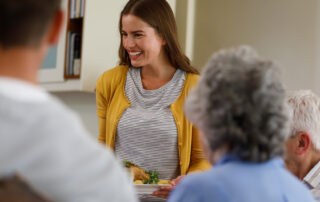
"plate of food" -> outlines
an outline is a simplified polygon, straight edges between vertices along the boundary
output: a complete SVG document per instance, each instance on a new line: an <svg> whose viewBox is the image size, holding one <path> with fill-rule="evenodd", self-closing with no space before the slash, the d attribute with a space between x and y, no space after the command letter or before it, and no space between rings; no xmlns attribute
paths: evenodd
<svg viewBox="0 0 320 202"><path fill-rule="evenodd" d="M137 193L140 194L149 194L147 195L151 194L150 195L154 192L158 190L159 190L160 186L161 186L163 185L153 184L135 184L134 186Z"/></svg>
<svg viewBox="0 0 320 202"><path fill-rule="evenodd" d="M133 178L134 186L138 194L151 194L162 186L170 185L170 180L167 180L159 179L159 175L158 171L152 170L146 171L140 167L130 161L123 161L123 165L127 168L129 172L131 177Z"/></svg>
<svg viewBox="0 0 320 202"><path fill-rule="evenodd" d="M135 180L137 181L134 181L134 186L138 194L151 194L155 191L159 190L161 186L169 186L170 184L170 180L158 180L157 183L149 184L144 184L143 181L139 180Z"/></svg>

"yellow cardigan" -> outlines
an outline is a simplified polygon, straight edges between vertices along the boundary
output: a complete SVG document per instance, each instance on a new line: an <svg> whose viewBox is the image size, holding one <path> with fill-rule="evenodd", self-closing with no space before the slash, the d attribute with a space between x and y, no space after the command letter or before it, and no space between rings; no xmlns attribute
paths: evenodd
<svg viewBox="0 0 320 202"><path fill-rule="evenodd" d="M96 86L96 93L97 113L99 120L99 135L98 140L113 149L116 135L117 125L124 110L130 106L130 102L125 95L125 84L127 72L129 68L128 66L118 66L103 73L98 80ZM204 158L198 137L198 130L185 118L183 111L183 105L188 92L196 83L199 76L191 73L187 73L184 85L181 94L176 101L172 104L170 108L176 123L178 134L178 147L180 163L180 174L182 175L189 172L205 170L210 167L208 162Z"/></svg>

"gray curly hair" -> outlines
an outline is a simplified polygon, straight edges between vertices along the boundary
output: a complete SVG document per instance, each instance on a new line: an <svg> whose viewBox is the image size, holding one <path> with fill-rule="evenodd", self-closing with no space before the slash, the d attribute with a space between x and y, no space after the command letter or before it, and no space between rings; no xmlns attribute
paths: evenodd
<svg viewBox="0 0 320 202"><path fill-rule="evenodd" d="M287 108L285 104L285 93L282 84L277 76L278 73L276 65L271 61L261 59L252 48L246 46L242 46L236 49L223 50L213 55L203 71L196 88L191 91L185 103L185 112L190 121L196 125L205 135L205 142L207 142L211 152L217 151L224 146L227 146L229 153L235 154L241 159L245 161L256 162L264 162L276 156L282 156L284 152L284 142L287 138L289 133L288 126L288 115Z"/></svg>

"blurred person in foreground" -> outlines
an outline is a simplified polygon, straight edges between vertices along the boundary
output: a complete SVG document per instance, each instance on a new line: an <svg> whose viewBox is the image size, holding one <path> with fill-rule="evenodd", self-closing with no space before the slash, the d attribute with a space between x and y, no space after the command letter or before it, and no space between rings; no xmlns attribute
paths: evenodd
<svg viewBox="0 0 320 202"><path fill-rule="evenodd" d="M38 85L37 80L37 73L50 45L55 45L63 22L63 13L60 7L60 0L0 0L0 129L0 178L6 178L12 175L18 174L34 188L53 201L87 202L110 201L118 202L136 201L132 188L124 172L110 151L90 138L87 132L83 127L78 117Z"/></svg>
<svg viewBox="0 0 320 202"><path fill-rule="evenodd" d="M185 105L186 115L200 130L202 144L207 158L213 166L210 171L190 175L184 178L169 197L169 202L193 202L197 201L224 202L303 202L313 201L311 194L303 184L285 169L282 157L284 150L284 142L288 135L288 117L283 86L277 76L276 65L271 61L262 59L249 47L243 46L237 49L224 50L214 54L202 73L197 86L190 94Z"/></svg>
<svg viewBox="0 0 320 202"><path fill-rule="evenodd" d="M287 101L292 117L290 131L290 137L286 142L286 149L285 162L288 169L308 186L316 200L320 202L320 129L320 98L310 90L299 90L297 91L292 91L287 93Z"/></svg>

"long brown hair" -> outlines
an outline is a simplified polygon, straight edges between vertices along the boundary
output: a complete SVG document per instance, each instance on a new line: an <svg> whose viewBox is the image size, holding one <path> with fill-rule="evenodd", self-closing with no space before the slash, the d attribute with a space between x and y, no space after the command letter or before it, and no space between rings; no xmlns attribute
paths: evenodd
<svg viewBox="0 0 320 202"><path fill-rule="evenodd" d="M195 68L190 65L190 61L186 55L182 52L181 47L178 41L177 28L176 23L173 12L170 6L166 0L129 0L123 9L120 16L119 25L119 31L121 36L122 28L122 17L125 15L131 14L141 19L147 23L156 30L159 35L166 41L164 48L166 54L172 66L185 70L185 71L198 74L198 72ZM131 66L130 58L127 52L124 48L122 44L122 36L120 41L119 51L120 65L126 65Z"/></svg>

